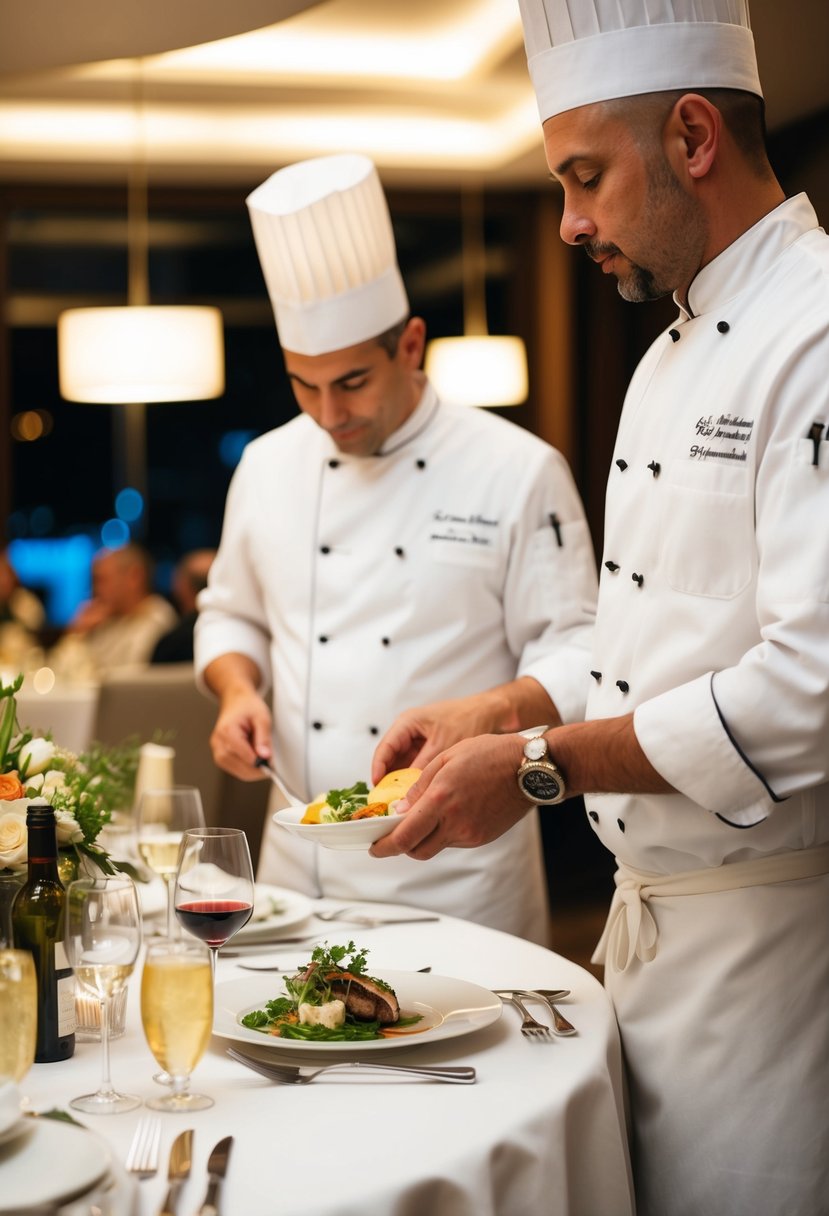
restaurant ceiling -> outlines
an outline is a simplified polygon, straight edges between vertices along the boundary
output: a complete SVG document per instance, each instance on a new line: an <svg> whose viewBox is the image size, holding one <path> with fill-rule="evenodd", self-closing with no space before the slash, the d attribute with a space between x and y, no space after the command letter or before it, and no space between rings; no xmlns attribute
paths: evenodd
<svg viewBox="0 0 829 1216"><path fill-rule="evenodd" d="M516 0L419 0L413 6L381 0L198 0L142 0L140 7L106 0L3 0L0 36L0 180L122 181L135 156L145 157L153 183L256 183L280 165L311 155L357 149L373 156L387 182L400 186L455 186L465 182L507 187L541 185L546 177L537 113L527 74ZM775 0L752 0L751 10L771 130L829 108L829 76L824 67L829 41L829 4L824 0L800 0L795 8Z"/></svg>

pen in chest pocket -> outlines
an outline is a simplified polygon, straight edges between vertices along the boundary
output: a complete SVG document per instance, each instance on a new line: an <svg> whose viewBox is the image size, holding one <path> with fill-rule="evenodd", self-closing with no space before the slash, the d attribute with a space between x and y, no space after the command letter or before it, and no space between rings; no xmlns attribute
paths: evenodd
<svg viewBox="0 0 829 1216"><path fill-rule="evenodd" d="M555 534L558 547L563 547L563 542L561 530L561 523L556 513L550 513L548 517L551 526Z"/></svg>
<svg viewBox="0 0 829 1216"><path fill-rule="evenodd" d="M819 465L819 448L822 438L824 428L824 424L819 421L815 421L811 426L807 434L806 438L811 440L813 444L814 450L812 465L816 467Z"/></svg>

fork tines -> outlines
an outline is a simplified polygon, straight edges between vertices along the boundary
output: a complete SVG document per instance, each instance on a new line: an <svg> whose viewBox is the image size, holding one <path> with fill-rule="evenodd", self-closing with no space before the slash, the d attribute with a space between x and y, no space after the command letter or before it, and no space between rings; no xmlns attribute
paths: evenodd
<svg viewBox="0 0 829 1216"><path fill-rule="evenodd" d="M126 1160L126 1167L129 1172L136 1174L141 1178L153 1176L157 1172L160 1148L161 1124L160 1119L149 1117L142 1117L136 1127Z"/></svg>

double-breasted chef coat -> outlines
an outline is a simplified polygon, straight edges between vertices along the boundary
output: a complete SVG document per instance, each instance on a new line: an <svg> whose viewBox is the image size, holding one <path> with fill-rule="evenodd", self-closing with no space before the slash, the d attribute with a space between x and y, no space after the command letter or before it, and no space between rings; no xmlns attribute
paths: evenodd
<svg viewBox="0 0 829 1216"><path fill-rule="evenodd" d="M678 319L645 356L627 393L609 480L606 527L588 717L634 713L635 734L654 767L680 792L662 796L607 796L585 800L595 832L621 862L661 876L721 866L816 847L829 839L829 246L806 197L798 195L762 220L699 272ZM641 1216L812 1215L829 1211L829 878L824 875L733 890L657 898L648 903L659 933L655 957L619 971L608 957L605 978L618 1013L631 1080L638 1209Z"/></svg>
<svg viewBox="0 0 829 1216"><path fill-rule="evenodd" d="M220 547L200 602L195 651L198 670L230 650L249 655L273 686L275 757L283 781L301 800L369 778L371 759L379 738L402 709L444 698L467 695L529 673L545 686L565 721L583 717L596 584L595 560L582 506L562 455L522 429L486 412L441 404L428 383L415 411L372 458L340 454L330 437L304 414L248 445L231 484ZM365 853L317 848L271 824L265 834L259 877L317 895L403 902L454 914L543 942L547 936L546 892L536 810L498 841L479 849L445 851L426 864L404 857L378 861Z"/></svg>

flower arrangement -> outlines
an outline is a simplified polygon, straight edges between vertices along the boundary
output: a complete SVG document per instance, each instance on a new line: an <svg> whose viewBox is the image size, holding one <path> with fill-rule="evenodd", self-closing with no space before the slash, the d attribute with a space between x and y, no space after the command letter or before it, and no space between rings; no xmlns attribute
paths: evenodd
<svg viewBox="0 0 829 1216"><path fill-rule="evenodd" d="M24 681L21 674L7 686L0 678L0 872L22 873L28 868L26 810L31 803L49 804L55 809L58 848L64 856L69 855L79 865L84 857L105 874L121 871L133 873L133 868L123 861L116 864L96 841L103 827L110 821L112 809L131 805L139 756L138 745L128 742L114 749L95 744L79 755L60 748L49 736L38 736L19 727L15 696Z"/></svg>

